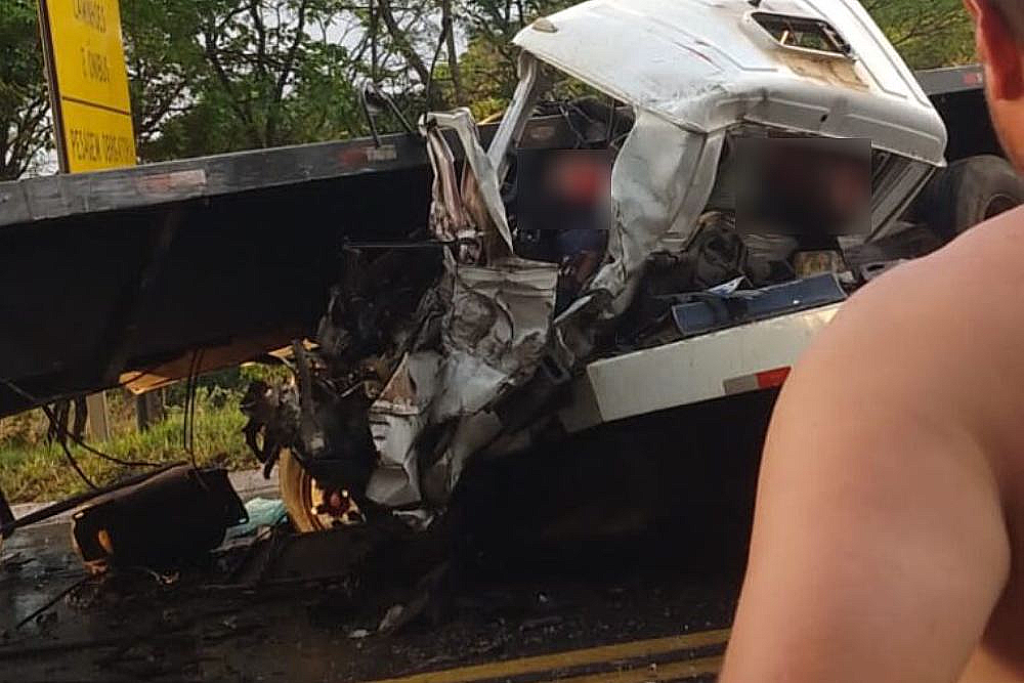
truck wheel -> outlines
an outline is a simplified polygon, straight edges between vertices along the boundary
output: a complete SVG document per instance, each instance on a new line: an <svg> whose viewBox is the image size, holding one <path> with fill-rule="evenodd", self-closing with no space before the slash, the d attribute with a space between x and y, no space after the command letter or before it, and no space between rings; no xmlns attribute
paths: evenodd
<svg viewBox="0 0 1024 683"><path fill-rule="evenodd" d="M915 219L925 223L940 237L949 240L978 224L1024 203L1024 182L1009 163L1001 157L990 155L979 155L954 162L937 174L924 189L918 201Z"/></svg>
<svg viewBox="0 0 1024 683"><path fill-rule="evenodd" d="M280 493L288 514L297 531L304 533L318 531L326 528L321 522L316 512L316 486L314 480L289 450L283 450L279 456L278 470Z"/></svg>
<svg viewBox="0 0 1024 683"><path fill-rule="evenodd" d="M325 530L340 526L352 526L362 523L364 519L359 507L345 490L325 490L302 466L297 458L288 450L282 450L279 459L279 486L282 500L295 529L301 533L307 533Z"/></svg>

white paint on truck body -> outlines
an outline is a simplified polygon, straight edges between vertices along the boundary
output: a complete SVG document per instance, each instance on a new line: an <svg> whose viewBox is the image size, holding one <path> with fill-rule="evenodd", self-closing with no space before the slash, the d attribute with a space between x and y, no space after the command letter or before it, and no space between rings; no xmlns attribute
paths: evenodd
<svg viewBox="0 0 1024 683"><path fill-rule="evenodd" d="M945 126L905 63L857 0L764 0L756 10L747 0L590 0L548 17L518 34L514 43L541 60L574 77L641 110L649 111L693 132L711 133L743 121L833 137L872 139L874 147L941 167L947 139ZM827 21L851 47L849 55L829 54L780 44L753 18L756 11Z"/></svg>
<svg viewBox="0 0 1024 683"><path fill-rule="evenodd" d="M836 304L752 323L685 340L590 363L573 385L573 400L558 415L569 432L577 432L596 425L724 397L738 392L729 384L747 377L792 366L818 333L833 319L842 304ZM756 382L750 389L757 390Z"/></svg>

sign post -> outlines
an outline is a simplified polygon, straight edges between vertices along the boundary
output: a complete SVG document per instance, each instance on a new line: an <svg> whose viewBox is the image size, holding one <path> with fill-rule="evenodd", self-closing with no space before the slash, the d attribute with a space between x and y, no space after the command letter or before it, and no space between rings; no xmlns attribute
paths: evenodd
<svg viewBox="0 0 1024 683"><path fill-rule="evenodd" d="M60 172L72 173L136 165L136 157L127 73L122 38L118 0L39 0L39 14ZM109 423L106 396L101 393L86 397L90 431L93 437L103 441L109 438Z"/></svg>
<svg viewBox="0 0 1024 683"><path fill-rule="evenodd" d="M39 0L40 25L50 91L59 163L62 172L80 172L135 165L136 159L128 83L121 32L120 12L117 0Z"/></svg>

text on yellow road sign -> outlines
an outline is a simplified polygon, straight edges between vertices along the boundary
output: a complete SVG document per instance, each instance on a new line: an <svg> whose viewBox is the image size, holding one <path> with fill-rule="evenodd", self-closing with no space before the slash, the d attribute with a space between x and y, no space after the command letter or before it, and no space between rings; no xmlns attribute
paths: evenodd
<svg viewBox="0 0 1024 683"><path fill-rule="evenodd" d="M53 74L57 81L50 86L55 88L58 98L67 170L72 172L135 165L135 149L131 118L129 90L122 40L118 0L41 0L44 19L47 23Z"/></svg>
<svg viewBox="0 0 1024 683"><path fill-rule="evenodd" d="M68 157L71 172L81 172L135 165L135 150L131 118L64 99L62 104Z"/></svg>

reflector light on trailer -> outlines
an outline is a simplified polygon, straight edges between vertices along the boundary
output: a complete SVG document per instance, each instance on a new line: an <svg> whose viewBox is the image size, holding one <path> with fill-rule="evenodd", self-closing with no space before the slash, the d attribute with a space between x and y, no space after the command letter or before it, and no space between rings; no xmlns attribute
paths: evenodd
<svg viewBox="0 0 1024 683"><path fill-rule="evenodd" d="M762 372L756 374L758 388L762 389L782 386L791 371L791 367L784 367Z"/></svg>
<svg viewBox="0 0 1024 683"><path fill-rule="evenodd" d="M726 395L730 395L778 387L782 386L790 372L791 368L787 366L725 380L723 386Z"/></svg>

